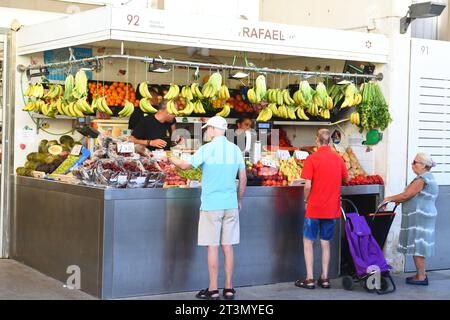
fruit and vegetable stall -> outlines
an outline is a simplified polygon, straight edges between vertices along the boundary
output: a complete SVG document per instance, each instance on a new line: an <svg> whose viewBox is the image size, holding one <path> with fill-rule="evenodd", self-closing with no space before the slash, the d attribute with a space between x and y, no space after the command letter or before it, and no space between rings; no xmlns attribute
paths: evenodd
<svg viewBox="0 0 450 320"><path fill-rule="evenodd" d="M98 121L121 121L125 123L137 111L146 116L156 113L159 102L166 99L168 111L192 132L211 116L220 115L230 123L245 115L257 123L269 123L279 130L279 138L270 137L259 158L246 158L248 185L240 217L241 229L241 244L236 250L235 286L294 281L304 270L300 262L301 246L300 235L304 214L302 170L306 155L316 152L315 146L292 142L292 128L343 127L365 133L375 130L383 131L392 120L376 74L351 74L275 68L204 63L192 61L135 56L120 54L95 56L77 61L65 61L39 65L28 65L31 53L42 53L41 45L33 46L33 34L44 34L43 28L63 29L59 22L50 22L45 25L19 31L19 41L26 49L20 59L24 64L23 73L18 73L16 96L24 99L16 107L16 126L23 126L22 121L37 128L37 148L18 149L25 157L15 163L15 213L13 218L12 257L56 279L67 281L67 266L76 265L82 270L81 289L99 298L117 298L162 293L198 290L207 280L207 273L197 272L204 267L205 253L197 248L196 237L202 175L201 169L179 170L166 161L171 156L188 156L196 150L159 152L128 142L125 134L118 136L103 133L94 139L81 136L75 132L86 132L88 128L98 128ZM354 149L335 147L345 163L350 175L347 185L342 187L342 196L368 197L374 203L384 196L383 179L364 170ZM336 233L331 245L333 254L330 275L335 278L339 273L340 232ZM329 52L338 52L333 59L341 59L349 51L339 43L360 43L343 33L340 41L330 43ZM275 55L290 49L282 43L259 43L254 52L264 51ZM376 63L384 62L364 49L355 49L355 58ZM131 40L150 34L129 30L123 40L127 43L144 44ZM171 68L167 78L148 72L151 66ZM57 126L64 133L48 139L49 129L43 123ZM246 80L230 80L231 71L249 72ZM48 80L46 70L65 75L58 81ZM119 61L122 69L105 72L111 61ZM122 15L116 8L104 8L98 13ZM89 45L103 49L104 44L94 38ZM383 40L377 35L365 35L375 43ZM56 36L49 48L61 47ZM219 49L229 53L231 41ZM79 25L84 26L92 16L85 16ZM115 38L110 41L120 48L122 44ZM82 18L75 14L68 17L69 21ZM122 67L130 61L134 62L133 68ZM107 26L113 35L118 27ZM298 50L286 54L297 57ZM151 45L159 40L152 39L147 41ZM96 16L95 23L105 23ZM174 42L167 47L181 45Z"/></svg>

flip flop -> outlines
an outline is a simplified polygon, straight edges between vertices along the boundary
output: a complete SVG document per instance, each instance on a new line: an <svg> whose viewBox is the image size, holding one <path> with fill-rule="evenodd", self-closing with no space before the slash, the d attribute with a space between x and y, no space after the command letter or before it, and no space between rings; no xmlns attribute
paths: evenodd
<svg viewBox="0 0 450 320"><path fill-rule="evenodd" d="M415 277L410 277L406 279L406 284L412 285L427 286L429 285L428 278L427 276L424 280L416 280Z"/></svg>

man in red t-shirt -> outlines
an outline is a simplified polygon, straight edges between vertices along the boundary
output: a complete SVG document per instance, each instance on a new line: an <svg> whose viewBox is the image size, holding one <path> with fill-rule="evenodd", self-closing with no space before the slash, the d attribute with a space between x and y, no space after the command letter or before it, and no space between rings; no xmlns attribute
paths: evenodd
<svg viewBox="0 0 450 320"><path fill-rule="evenodd" d="M302 288L315 289L315 282L313 276L313 244L319 235L321 240L322 262L322 274L317 284L323 288L330 288L330 281L328 277L328 273L330 258L330 246L329 242L333 237L336 219L340 217L340 190L342 183L348 176L347 170L344 162L338 153L333 150L330 146L331 138L329 130L325 129L321 129L317 131L316 142L318 148L317 152L311 155L306 159L302 173L302 178L306 180L304 190L304 199L306 206L306 212L303 231L304 253L307 272L306 280L296 280L295 285Z"/></svg>

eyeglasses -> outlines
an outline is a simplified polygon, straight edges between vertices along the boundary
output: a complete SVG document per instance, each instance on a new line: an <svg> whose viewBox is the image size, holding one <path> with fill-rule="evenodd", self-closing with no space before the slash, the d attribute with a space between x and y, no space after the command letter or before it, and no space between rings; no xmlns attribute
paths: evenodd
<svg viewBox="0 0 450 320"><path fill-rule="evenodd" d="M413 159L412 165L421 164L423 164L421 162L414 160Z"/></svg>

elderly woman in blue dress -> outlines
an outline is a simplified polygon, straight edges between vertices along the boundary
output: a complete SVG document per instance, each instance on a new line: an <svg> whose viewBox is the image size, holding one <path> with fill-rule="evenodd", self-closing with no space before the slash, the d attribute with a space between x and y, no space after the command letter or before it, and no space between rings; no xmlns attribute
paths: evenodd
<svg viewBox="0 0 450 320"><path fill-rule="evenodd" d="M412 163L412 169L417 176L408 186L403 193L393 196L385 198L385 202L391 202L402 203L402 214L401 229L399 238L398 251L406 255L412 255L417 271L416 276L406 278L406 284L417 285L428 285L428 280L425 269L425 259L434 255L435 239L435 224L437 213L435 202L438 195L438 186L430 169L436 165L428 154L424 153L418 153Z"/></svg>

